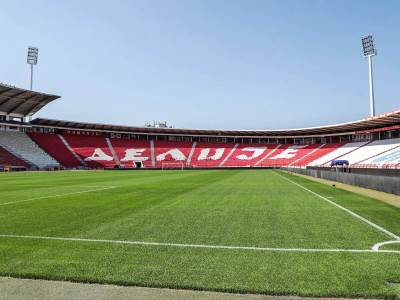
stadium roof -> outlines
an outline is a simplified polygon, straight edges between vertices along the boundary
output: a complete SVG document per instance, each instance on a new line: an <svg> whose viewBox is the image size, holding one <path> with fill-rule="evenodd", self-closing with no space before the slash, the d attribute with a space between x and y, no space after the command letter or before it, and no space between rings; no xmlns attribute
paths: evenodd
<svg viewBox="0 0 400 300"><path fill-rule="evenodd" d="M68 129L103 131L127 133L148 134L190 135L217 136L264 137L277 137L327 135L365 131L386 127L395 126L400 126L400 109L386 114L357 121L325 126L314 127L295 129L271 130L214 130L192 129L160 128L113 125L79 122L37 118L30 123L34 125L63 128Z"/></svg>
<svg viewBox="0 0 400 300"><path fill-rule="evenodd" d="M14 114L24 116L31 116L37 112L46 105L51 102L59 98L59 96L46 94L38 92L27 90L22 89L0 83L0 112L8 114Z"/></svg>

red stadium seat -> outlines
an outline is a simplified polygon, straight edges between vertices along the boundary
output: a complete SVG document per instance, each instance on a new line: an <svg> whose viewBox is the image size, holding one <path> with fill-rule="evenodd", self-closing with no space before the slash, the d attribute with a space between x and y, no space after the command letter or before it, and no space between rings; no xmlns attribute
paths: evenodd
<svg viewBox="0 0 400 300"><path fill-rule="evenodd" d="M71 152L64 144L60 138L57 134L32 133L29 133L30 138L37 143L37 144L62 165L65 167L77 167L82 166L81 164L74 156Z"/></svg>
<svg viewBox="0 0 400 300"><path fill-rule="evenodd" d="M10 153L5 149L1 147L0 148L0 166L4 166L23 167L29 167L29 165L24 161L18 158L12 154Z"/></svg>
<svg viewBox="0 0 400 300"><path fill-rule="evenodd" d="M113 148L120 162L120 166L130 167L134 167L136 162L142 162L144 167L152 167L153 165L152 163L150 143L149 141L141 140L136 140L122 139L112 138L110 140Z"/></svg>
<svg viewBox="0 0 400 300"><path fill-rule="evenodd" d="M192 156L190 160L190 165L193 167L201 167L205 168L210 167L219 167L224 160L225 160L232 150L236 144L230 143L217 143L197 142L196 146Z"/></svg>
<svg viewBox="0 0 400 300"><path fill-rule="evenodd" d="M64 137L73 151L84 161L87 166L95 168L113 167L117 164L107 143L105 137L101 136L93 136L81 135L65 134Z"/></svg>

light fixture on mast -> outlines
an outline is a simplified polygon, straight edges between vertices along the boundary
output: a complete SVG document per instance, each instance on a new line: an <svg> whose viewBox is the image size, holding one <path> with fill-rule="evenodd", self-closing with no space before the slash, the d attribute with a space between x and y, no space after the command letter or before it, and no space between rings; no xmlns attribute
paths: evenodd
<svg viewBox="0 0 400 300"><path fill-rule="evenodd" d="M38 48L36 47L30 47L32 46L28 47L27 62L31 67L30 72L30 90L32 90L33 86L33 66L36 65L37 65L38 59Z"/></svg>
<svg viewBox="0 0 400 300"><path fill-rule="evenodd" d="M370 115L371 117L375 116L375 107L374 92L373 79L372 58L373 56L377 55L377 52L375 47L374 40L372 35L367 35L369 36L362 37L362 41L363 53L365 58L368 58L369 72L369 84L370 106Z"/></svg>

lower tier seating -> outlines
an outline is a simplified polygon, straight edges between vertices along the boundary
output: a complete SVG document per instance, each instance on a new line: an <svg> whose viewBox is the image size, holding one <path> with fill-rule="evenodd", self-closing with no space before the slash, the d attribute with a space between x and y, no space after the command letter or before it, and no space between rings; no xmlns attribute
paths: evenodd
<svg viewBox="0 0 400 300"><path fill-rule="evenodd" d="M329 166L332 160L348 160L353 167L383 167L400 168L400 139L392 139L367 142L340 143L330 144L262 144L187 142L135 140L112 138L100 135L49 134L35 133L29 133L30 138L24 133L0 133L0 143L8 152L15 153L17 157L22 158L39 166L45 166L57 164L53 157L63 166L72 168L81 167L99 168L120 166L125 167L135 167L139 165L146 168L151 167L161 168L196 167L277 167L286 166L295 167L318 166ZM45 153L37 145L43 148L47 153L41 162L38 157L40 152ZM5 158L3 154L0 161L4 163L11 162L13 158Z"/></svg>
<svg viewBox="0 0 400 300"><path fill-rule="evenodd" d="M29 166L26 162L18 158L10 153L5 149L1 147L0 148L0 166L5 167L3 166L22 167L28 168Z"/></svg>
<svg viewBox="0 0 400 300"><path fill-rule="evenodd" d="M16 131L0 131L0 145L15 156L22 158L27 161L31 164L41 169L45 168L54 167L58 167L59 163L52 157L43 150L26 134L22 132Z"/></svg>
<svg viewBox="0 0 400 300"><path fill-rule="evenodd" d="M63 136L69 148L79 157L81 162L85 165L92 168L113 167L118 164L115 160L111 150L104 136L95 136L79 135L67 134Z"/></svg>
<svg viewBox="0 0 400 300"><path fill-rule="evenodd" d="M33 141L35 141L41 148L46 150L48 154L57 160L62 166L71 168L76 167L82 166L80 162L66 146L61 139L58 134L31 133L29 133L29 135Z"/></svg>

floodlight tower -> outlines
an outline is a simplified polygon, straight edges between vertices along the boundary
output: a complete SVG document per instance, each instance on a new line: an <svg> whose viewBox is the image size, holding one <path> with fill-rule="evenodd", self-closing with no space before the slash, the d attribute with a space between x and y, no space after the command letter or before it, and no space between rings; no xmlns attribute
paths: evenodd
<svg viewBox="0 0 400 300"><path fill-rule="evenodd" d="M28 47L27 62L27 64L29 64L31 68L30 73L30 90L32 90L33 86L33 66L36 65L37 65L38 59L38 48L36 47L30 47L32 46Z"/></svg>
<svg viewBox="0 0 400 300"><path fill-rule="evenodd" d="M363 53L365 58L368 58L369 72L369 83L370 105L370 115L371 117L375 116L375 107L374 94L373 79L372 58L373 56L377 55L377 52L374 44L374 40L372 35L367 35L369 36L362 37L362 41Z"/></svg>

